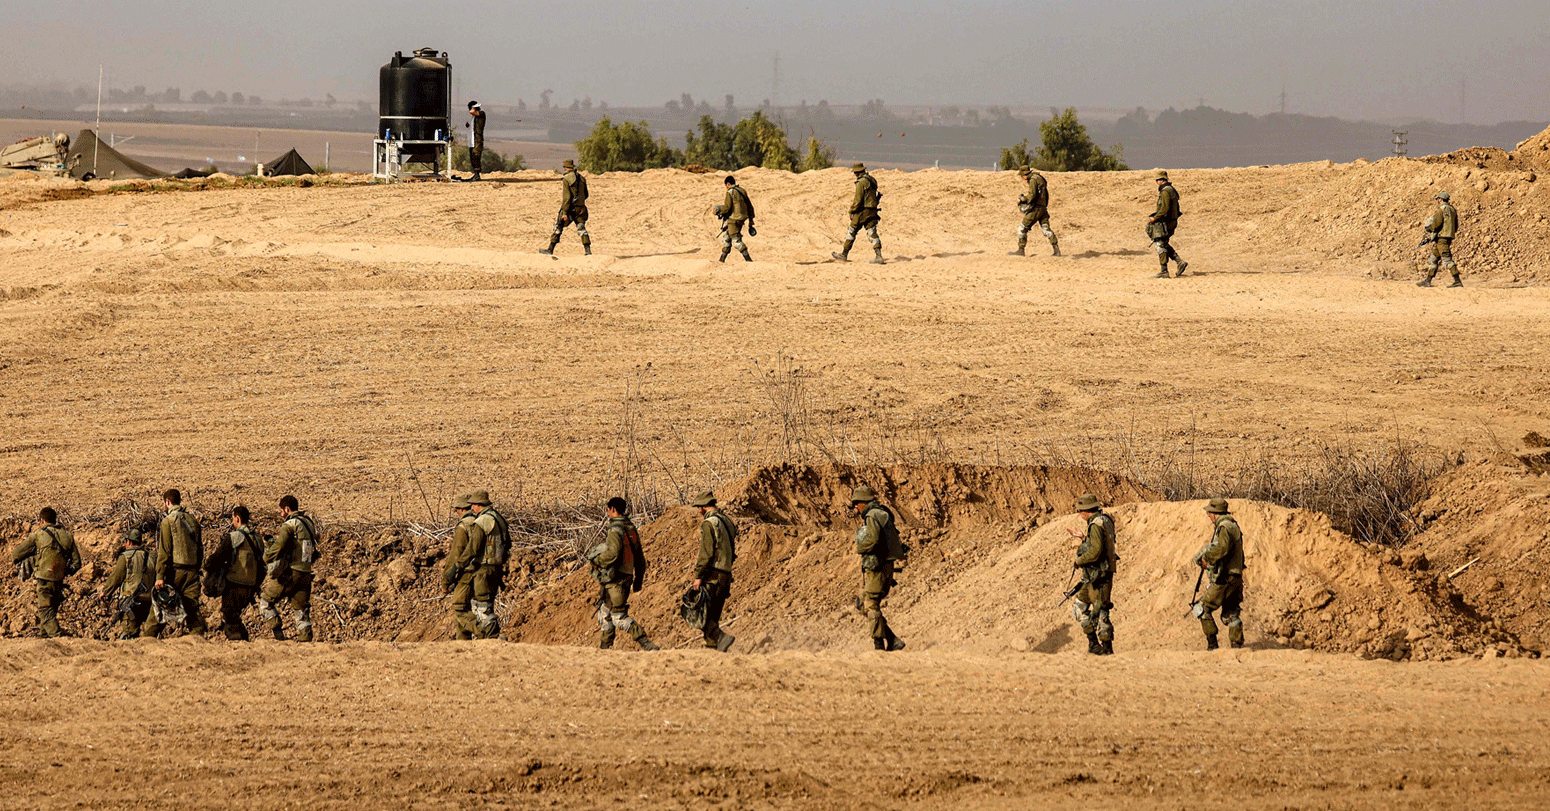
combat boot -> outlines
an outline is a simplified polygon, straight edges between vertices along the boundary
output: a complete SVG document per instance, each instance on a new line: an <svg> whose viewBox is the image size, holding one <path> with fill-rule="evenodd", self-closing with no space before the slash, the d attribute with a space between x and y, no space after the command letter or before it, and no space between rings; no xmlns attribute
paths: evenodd
<svg viewBox="0 0 1550 811"><path fill-rule="evenodd" d="M590 244L586 244L583 246L584 250L584 255L588 256L592 255L592 252Z"/></svg>
<svg viewBox="0 0 1550 811"><path fill-rule="evenodd" d="M1177 273L1175 274L1175 278L1182 277L1185 273L1189 263L1182 260L1177 261Z"/></svg>
<svg viewBox="0 0 1550 811"><path fill-rule="evenodd" d="M745 262L751 262L753 261L747 248L741 250L741 254Z"/></svg>
<svg viewBox="0 0 1550 811"><path fill-rule="evenodd" d="M1019 245L1017 249L1008 253L1009 256L1020 256L1018 257L1026 256L1025 250L1025 246Z"/></svg>
<svg viewBox="0 0 1550 811"><path fill-rule="evenodd" d="M470 180L474 182L481 181L482 178L480 172L474 172Z"/></svg>
<svg viewBox="0 0 1550 811"><path fill-rule="evenodd" d="M600 650L608 650L612 648L614 641L614 637L611 635L605 635L600 638L599 647Z"/></svg>
<svg viewBox="0 0 1550 811"><path fill-rule="evenodd" d="M1416 283L1416 286L1424 288L1428 288L1433 286L1430 278L1426 278Z"/></svg>
<svg viewBox="0 0 1550 811"><path fill-rule="evenodd" d="M1059 241L1051 240L1052 256L1058 257L1062 255L1058 242Z"/></svg>
<svg viewBox="0 0 1550 811"><path fill-rule="evenodd" d="M870 263L880 265L886 264L881 248L876 248L874 258Z"/></svg>
<svg viewBox="0 0 1550 811"><path fill-rule="evenodd" d="M656 651L661 649L658 645L648 638L643 637L637 641L641 649L647 651Z"/></svg>
<svg viewBox="0 0 1550 811"><path fill-rule="evenodd" d="M539 251L540 254L545 255L553 256L556 247L558 243L558 239L552 239L548 247Z"/></svg>
<svg viewBox="0 0 1550 811"><path fill-rule="evenodd" d="M1206 650L1216 650L1219 648L1217 636L1212 635L1206 637Z"/></svg>
<svg viewBox="0 0 1550 811"><path fill-rule="evenodd" d="M1112 640L1108 641L1100 641L1100 648L1098 652L1099 655L1113 655Z"/></svg>
<svg viewBox="0 0 1550 811"><path fill-rule="evenodd" d="M887 650L887 641L883 638L873 638L874 648L876 650Z"/></svg>
<svg viewBox="0 0 1550 811"><path fill-rule="evenodd" d="M736 637L730 634L723 633L720 639L715 646L716 650L723 653L727 652L735 641Z"/></svg>
<svg viewBox="0 0 1550 811"><path fill-rule="evenodd" d="M1154 276L1154 278L1170 278L1170 274L1166 265L1163 265L1159 273Z"/></svg>
<svg viewBox="0 0 1550 811"><path fill-rule="evenodd" d="M1452 283L1447 286L1450 288L1459 288L1463 286L1462 282L1460 277L1453 277Z"/></svg>
<svg viewBox="0 0 1550 811"><path fill-rule="evenodd" d="M725 249L720 255L718 262L724 263L728 257L730 252Z"/></svg>
<svg viewBox="0 0 1550 811"><path fill-rule="evenodd" d="M899 639L890 629L887 634L885 651L898 651L903 650L906 646L903 640Z"/></svg>
<svg viewBox="0 0 1550 811"><path fill-rule="evenodd" d="M1087 632L1086 634L1089 644L1088 653L1096 655L1101 654L1101 645L1095 632Z"/></svg>
<svg viewBox="0 0 1550 811"><path fill-rule="evenodd" d="M849 262L848 255L853 245L853 241L846 241L839 252L831 252L831 256L838 261L843 262Z"/></svg>
<svg viewBox="0 0 1550 811"><path fill-rule="evenodd" d="M1240 649L1246 646L1244 642L1240 640L1230 640L1230 647L1233 649Z"/></svg>
<svg viewBox="0 0 1550 811"><path fill-rule="evenodd" d="M274 639L278 641L285 641L285 636L282 627L276 626L271 629Z"/></svg>

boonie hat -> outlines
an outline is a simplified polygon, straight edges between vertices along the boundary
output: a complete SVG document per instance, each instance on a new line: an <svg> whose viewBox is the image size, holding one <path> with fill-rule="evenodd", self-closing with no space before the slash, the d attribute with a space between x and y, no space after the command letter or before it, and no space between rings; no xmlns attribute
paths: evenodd
<svg viewBox="0 0 1550 811"><path fill-rule="evenodd" d="M877 499L876 493L868 486L863 485L854 488L851 499L852 503L870 502Z"/></svg>
<svg viewBox="0 0 1550 811"><path fill-rule="evenodd" d="M467 499L470 505L489 506L491 502L488 492L485 490L475 490L468 494Z"/></svg>
<svg viewBox="0 0 1550 811"><path fill-rule="evenodd" d="M1205 511L1212 514L1226 514L1230 512L1228 503L1226 499L1219 498L1215 498L1210 500L1208 505Z"/></svg>
<svg viewBox="0 0 1550 811"><path fill-rule="evenodd" d="M1092 494L1083 494L1078 500L1076 505L1077 511L1092 511L1100 509L1100 503L1096 496Z"/></svg>
<svg viewBox="0 0 1550 811"><path fill-rule="evenodd" d="M692 500L691 505L695 507L699 507L714 506L716 503L716 499L712 491L708 490L701 493Z"/></svg>

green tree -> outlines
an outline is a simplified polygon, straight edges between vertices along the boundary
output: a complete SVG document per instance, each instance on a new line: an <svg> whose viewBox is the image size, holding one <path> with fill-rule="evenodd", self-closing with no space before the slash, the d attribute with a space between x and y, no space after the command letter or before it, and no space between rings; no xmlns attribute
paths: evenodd
<svg viewBox="0 0 1550 811"><path fill-rule="evenodd" d="M758 111L732 125L719 123L708 115L702 116L697 127L698 133L691 131L686 135L685 162L719 170L732 171L750 166L796 172L799 158L782 127Z"/></svg>
<svg viewBox="0 0 1550 811"><path fill-rule="evenodd" d="M796 171L802 172L826 169L833 167L835 158L835 150L826 145L814 136L810 136L805 143L805 151Z"/></svg>
<svg viewBox="0 0 1550 811"><path fill-rule="evenodd" d="M1030 153L1028 139L1024 138L1020 143L1008 148L1002 148L1000 158L998 162L998 168L1002 170L1015 170L1024 165L1034 166L1037 162ZM1034 168L1044 169L1043 165Z"/></svg>
<svg viewBox="0 0 1550 811"><path fill-rule="evenodd" d="M508 159L493 149L485 148L481 156L481 172L487 173L496 172L513 172L528 169L523 156L519 155L513 155ZM470 149L466 146L455 146L453 154L453 168L458 171L471 171Z"/></svg>
<svg viewBox="0 0 1550 811"><path fill-rule="evenodd" d="M1093 143L1084 126L1079 122L1074 108L1068 108L1063 112L1040 124L1041 144L1037 151L1040 167L1056 171L1121 171L1129 168L1122 160L1122 147L1115 145L1107 154Z"/></svg>
<svg viewBox="0 0 1550 811"><path fill-rule="evenodd" d="M623 122L616 125L605 115L594 127L587 137L575 143L579 158L578 165L583 170L595 173L613 171L638 171L684 165L684 154L668 145L664 137L653 140L647 122Z"/></svg>

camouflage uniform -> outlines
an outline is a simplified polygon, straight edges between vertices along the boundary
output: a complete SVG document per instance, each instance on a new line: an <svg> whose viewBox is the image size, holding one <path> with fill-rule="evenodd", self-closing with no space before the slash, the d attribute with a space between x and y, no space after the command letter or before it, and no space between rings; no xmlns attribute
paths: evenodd
<svg viewBox="0 0 1550 811"><path fill-rule="evenodd" d="M249 635L241 618L242 611L254 603L265 572L263 542L256 531L249 524L230 530L217 545L206 564L206 569L218 578L223 632L227 640L249 640Z"/></svg>
<svg viewBox="0 0 1550 811"><path fill-rule="evenodd" d="M153 638L160 630L160 624L144 625L151 612L151 596L155 580L154 565L149 552L141 545L141 536L139 530L131 530L127 539L131 545L119 554L103 588L104 599L114 605L116 617L123 616L119 639L124 640L138 638L144 632Z"/></svg>
<svg viewBox="0 0 1550 811"><path fill-rule="evenodd" d="M1113 629L1110 618L1112 582L1117 565L1116 535L1113 519L1103 512L1095 496L1085 495L1078 501L1078 509L1088 513L1086 530L1083 541L1078 548L1074 566L1081 570L1081 585L1073 600L1072 613L1089 640L1089 653L1104 655L1112 653Z"/></svg>
<svg viewBox="0 0 1550 811"><path fill-rule="evenodd" d="M567 159L563 165L565 171L562 177L562 199L549 246L539 253L552 255L561 238L564 227L573 223L580 238L586 255L591 255L591 238L587 228L588 212L586 204L589 194L586 181L575 168L574 161Z"/></svg>
<svg viewBox="0 0 1550 811"><path fill-rule="evenodd" d="M470 556L469 564L473 566L469 604L476 636L483 639L495 638L500 635L500 624L495 609L495 602L503 584L506 559L510 546L509 526L505 518L492 506L487 491L479 490L468 495L470 506L480 508L478 513L470 513L475 520L467 527L468 540L466 553Z"/></svg>
<svg viewBox="0 0 1550 811"><path fill-rule="evenodd" d="M207 628L203 618L200 585L200 573L203 556L202 530L196 519L179 505L173 505L160 522L157 560L156 564L157 580L162 581L176 593L185 617L185 627L189 633L202 634Z"/></svg>
<svg viewBox="0 0 1550 811"><path fill-rule="evenodd" d="M873 264L883 264L882 245L877 229L880 219L879 212L881 195L876 181L866 170L863 164L858 163L852 167L856 178L854 194L850 207L850 226L841 251L830 254L838 261L848 261L848 255L859 233L865 230L874 249Z"/></svg>
<svg viewBox="0 0 1550 811"><path fill-rule="evenodd" d="M268 576L260 592L258 602L261 614L275 639L283 639L282 621L276 603L289 601L296 626L296 642L312 642L314 637L310 609L310 601L313 578L313 565L318 558L316 525L314 519L304 511L296 511L287 516L266 546L263 557Z"/></svg>
<svg viewBox="0 0 1550 811"><path fill-rule="evenodd" d="M893 512L880 504L874 491L867 487L858 487L853 491L852 506L863 503L862 522L855 532L856 553L861 557L862 575L861 604L870 625L870 635L876 649L892 651L904 649L905 645L893 632L882 612L882 605L897 582L894 576L897 561L903 558L903 549Z"/></svg>
<svg viewBox="0 0 1550 811"><path fill-rule="evenodd" d="M1241 648L1244 644L1241 611L1245 557L1241 529L1228 510L1227 501L1214 498L1206 510L1216 517L1212 539L1195 557L1196 565L1203 564L1209 585L1194 609L1207 640L1207 649L1217 649L1218 628L1212 617L1213 612L1220 608L1222 620L1227 624L1232 648Z"/></svg>
<svg viewBox="0 0 1550 811"><path fill-rule="evenodd" d="M1019 210L1025 214L1018 231L1018 247L1011 255L1025 256L1028 234L1036 224L1052 246L1052 255L1060 256L1058 240L1050 225L1050 219L1047 211L1049 200L1047 182L1043 176L1029 167L1024 166L1019 169L1019 174L1028 180L1028 191L1019 198Z"/></svg>
<svg viewBox="0 0 1550 811"><path fill-rule="evenodd" d="M712 508L704 515L701 525L701 545L695 568L698 578L707 591L707 600L703 636L705 647L726 651L736 638L720 629L720 621L733 579L732 570L736 556L735 548L738 529L735 523L714 505L714 499L709 492L695 499L694 506L708 506Z"/></svg>
<svg viewBox="0 0 1550 811"><path fill-rule="evenodd" d="M13 553L13 563L24 566L30 564L32 577L36 583L37 632L39 636L51 638L63 635L56 615L65 595L64 579L80 569L82 561L71 532L51 522L34 531Z"/></svg>
<svg viewBox="0 0 1550 811"><path fill-rule="evenodd" d="M1429 287L1439 268L1449 271L1452 278L1451 287L1461 287L1462 283L1460 273L1452 255L1451 245L1458 232L1458 213L1449 201L1449 193L1441 192L1436 197L1440 204L1425 225L1425 230L1432 240L1432 254L1429 259L1427 273L1418 286Z"/></svg>
<svg viewBox="0 0 1550 811"><path fill-rule="evenodd" d="M719 260L724 262L733 248L737 249L746 261L751 261L751 257L742 237L744 223L752 223L755 213L751 200L743 189L735 183L727 187L723 203L715 208L715 213L725 221L722 233L723 249Z"/></svg>
<svg viewBox="0 0 1550 811"><path fill-rule="evenodd" d="M629 615L628 596L632 590L638 592L643 582L644 562L640 557L640 544L636 528L626 515L609 518L605 533L605 540L591 549L586 556L600 585L600 596L597 618L601 631L600 648L607 649L612 647L619 629L631 635L643 650L655 650L659 648L649 638L645 629Z"/></svg>
<svg viewBox="0 0 1550 811"><path fill-rule="evenodd" d="M471 610L471 603L475 596L475 576L483 556L483 550L474 548L469 541L469 531L477 519L472 513L465 513L454 528L443 572L443 585L452 596L452 608L456 629L455 638L464 640L471 639L479 632L478 624ZM469 509L468 497L463 495L454 499L453 508L459 510Z"/></svg>
<svg viewBox="0 0 1550 811"><path fill-rule="evenodd" d="M1148 225L1148 234L1158 255L1161 268L1157 278L1168 278L1168 263L1171 258L1177 265L1177 276L1183 276L1189 263L1182 260L1171 245L1171 238L1174 234L1181 214L1179 194L1168 180L1167 172L1159 169L1155 174L1155 178L1164 182L1159 188L1157 207Z"/></svg>

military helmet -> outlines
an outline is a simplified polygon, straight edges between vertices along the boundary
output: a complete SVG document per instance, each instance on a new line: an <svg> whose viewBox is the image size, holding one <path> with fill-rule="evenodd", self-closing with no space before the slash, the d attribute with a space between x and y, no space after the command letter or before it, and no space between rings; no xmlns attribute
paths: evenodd
<svg viewBox="0 0 1550 811"><path fill-rule="evenodd" d="M1075 507L1079 511L1094 511L1101 508L1100 502L1095 495L1089 493L1080 496Z"/></svg>
<svg viewBox="0 0 1550 811"><path fill-rule="evenodd" d="M481 106L479 102L471 100L467 105L469 110L481 109Z"/></svg>
<svg viewBox="0 0 1550 811"><path fill-rule="evenodd" d="M467 495L467 499L470 505L485 506L490 506L492 502L487 490L476 490L471 492Z"/></svg>
<svg viewBox="0 0 1550 811"><path fill-rule="evenodd" d="M712 491L707 490L696 496L691 503L693 507L707 507L716 505L716 499Z"/></svg>
<svg viewBox="0 0 1550 811"><path fill-rule="evenodd" d="M1163 169L1157 169L1154 173L1154 180L1168 180L1169 176L1167 171Z"/></svg>
<svg viewBox="0 0 1550 811"><path fill-rule="evenodd" d="M562 164L562 168L567 169L574 169L576 165L574 159L565 159Z"/></svg>
<svg viewBox="0 0 1550 811"><path fill-rule="evenodd" d="M862 162L858 162L852 165L852 171L855 173L862 173L866 171L866 166Z"/></svg>
<svg viewBox="0 0 1550 811"><path fill-rule="evenodd" d="M1436 194L1434 198L1446 202L1450 200L1450 194L1446 191L1441 191Z"/></svg>
<svg viewBox="0 0 1550 811"><path fill-rule="evenodd" d="M1210 500L1205 511L1212 514L1226 514L1230 512L1227 500L1222 498L1214 498Z"/></svg>
<svg viewBox="0 0 1550 811"><path fill-rule="evenodd" d="M153 589L152 596L155 603L162 607L163 611L174 610L179 606L180 602L179 594L171 584L166 584L161 587Z"/></svg>
<svg viewBox="0 0 1550 811"><path fill-rule="evenodd" d="M458 509L465 510L470 508L470 500L468 494L460 494L453 498L451 505L453 509Z"/></svg>
<svg viewBox="0 0 1550 811"><path fill-rule="evenodd" d="M1024 176L1031 175L1032 171L1031 167L1026 164L1022 164L1018 170L1018 174Z"/></svg>
<svg viewBox="0 0 1550 811"><path fill-rule="evenodd" d="M851 503L868 503L877 500L877 496L874 490L868 486L864 485L854 488L851 498Z"/></svg>

